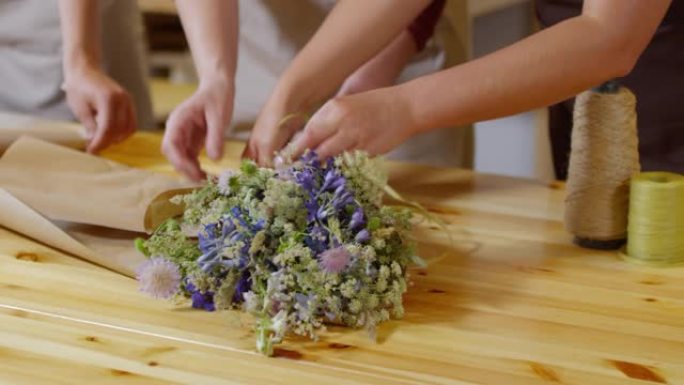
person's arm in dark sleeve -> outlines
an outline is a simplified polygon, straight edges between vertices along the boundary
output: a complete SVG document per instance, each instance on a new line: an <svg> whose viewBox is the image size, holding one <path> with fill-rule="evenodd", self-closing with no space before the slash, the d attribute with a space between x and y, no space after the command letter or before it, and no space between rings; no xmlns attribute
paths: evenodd
<svg viewBox="0 0 684 385"><path fill-rule="evenodd" d="M423 49L434 33L435 27L444 9L445 0L435 0L426 7L419 16L386 47L374 57L349 76L339 90L338 95L347 95L383 87L394 85L401 73L414 56Z"/></svg>
<svg viewBox="0 0 684 385"><path fill-rule="evenodd" d="M431 4L416 18L408 28L409 31L415 43L418 52L422 51L427 43L434 34L435 28L443 12L445 6L446 0L433 0Z"/></svg>

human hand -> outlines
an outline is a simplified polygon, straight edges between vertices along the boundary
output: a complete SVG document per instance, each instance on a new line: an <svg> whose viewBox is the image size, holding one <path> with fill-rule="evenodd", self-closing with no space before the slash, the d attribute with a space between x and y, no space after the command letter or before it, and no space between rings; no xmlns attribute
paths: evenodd
<svg viewBox="0 0 684 385"><path fill-rule="evenodd" d="M162 145L162 151L176 169L194 181L198 181L205 178L206 174L202 171L198 158L202 147L206 147L208 156L214 160L221 159L223 152L225 126L229 124L232 118L235 87L232 80L213 80L202 84L193 95L174 110L168 119Z"/></svg>
<svg viewBox="0 0 684 385"><path fill-rule="evenodd" d="M304 125L307 119L306 113L300 112L296 112L295 104L284 100L287 98L278 96L277 91L266 104L260 114L253 128L248 142L242 156L255 160L259 165L266 166L272 165L272 161L275 153L283 148L291 139Z"/></svg>
<svg viewBox="0 0 684 385"><path fill-rule="evenodd" d="M86 134L89 141L87 151L95 154L110 145L123 141L135 132L137 124L132 97L122 87L96 67L90 66L76 66L65 68L65 81L63 86L70 109L86 129Z"/></svg>
<svg viewBox="0 0 684 385"><path fill-rule="evenodd" d="M287 151L294 157L298 157L307 149L315 150L321 158L325 158L337 155L345 151L356 150L362 150L367 152L371 155L383 154L393 149L416 133L414 129L415 126L406 100L392 87L332 99L317 111L306 125L303 132L288 145Z"/></svg>

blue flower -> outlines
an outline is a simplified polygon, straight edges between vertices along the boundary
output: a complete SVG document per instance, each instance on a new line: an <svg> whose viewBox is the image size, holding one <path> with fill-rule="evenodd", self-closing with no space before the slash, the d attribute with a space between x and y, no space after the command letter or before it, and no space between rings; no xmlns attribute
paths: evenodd
<svg viewBox="0 0 684 385"><path fill-rule="evenodd" d="M203 254L198 258L197 263L200 268L205 272L210 272L217 266L221 265L228 268L244 268L247 264L249 260L249 247L252 239L255 234L263 229L266 222L262 219L253 224L249 222L247 214L242 211L237 207L233 207L218 223L213 223L206 225L204 229L198 233L199 247ZM224 259L222 253L225 248L242 242L238 258Z"/></svg>
<svg viewBox="0 0 684 385"><path fill-rule="evenodd" d="M356 231L361 229L366 224L365 217L362 207L358 207L354 212L352 215L349 225L349 229L352 231Z"/></svg>
<svg viewBox="0 0 684 385"><path fill-rule="evenodd" d="M252 281L250 272L248 270L244 270L236 286L235 292L232 299L232 303L242 303L244 300L244 293L250 292L252 285Z"/></svg>
<svg viewBox="0 0 684 385"><path fill-rule="evenodd" d="M198 309L202 309L210 312L215 311L214 298L214 292L207 292L203 293L196 289L196 287L192 283L188 282L186 286L187 291L191 293L192 307Z"/></svg>
<svg viewBox="0 0 684 385"><path fill-rule="evenodd" d="M370 239L370 234L368 230L366 229L362 229L355 237L355 241L359 243L367 243Z"/></svg>
<svg viewBox="0 0 684 385"><path fill-rule="evenodd" d="M305 244L316 254L320 253L327 249L329 233L327 229L319 225L314 225L309 231L308 235L305 239Z"/></svg>

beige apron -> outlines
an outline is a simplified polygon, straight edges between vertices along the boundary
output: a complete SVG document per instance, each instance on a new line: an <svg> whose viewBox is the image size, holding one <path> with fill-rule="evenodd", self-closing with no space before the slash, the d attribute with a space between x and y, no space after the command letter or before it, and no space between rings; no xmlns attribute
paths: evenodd
<svg viewBox="0 0 684 385"><path fill-rule="evenodd" d="M236 81L236 95L234 119L234 135L244 139L263 105L274 88L279 77L290 62L316 31L334 4L335 0L299 0L295 2L278 0L243 0L239 2L240 14L240 48ZM388 155L390 158L442 166L453 166L470 167L472 163L472 128L448 128L417 136ZM452 61L439 44L433 42L428 44L424 51L408 66L399 79L402 82L442 69ZM453 41L453 32L450 23L442 22L437 28L437 34L452 35L450 39L437 38L436 41Z"/></svg>
<svg viewBox="0 0 684 385"><path fill-rule="evenodd" d="M52 119L73 120L74 116L67 106L65 96L61 88L63 81L61 53L61 38L57 0L0 0L0 110L29 114ZM146 81L147 77L143 28L136 0L98 0L100 5L103 57L103 65L106 72L133 95L139 128L153 128L152 108Z"/></svg>

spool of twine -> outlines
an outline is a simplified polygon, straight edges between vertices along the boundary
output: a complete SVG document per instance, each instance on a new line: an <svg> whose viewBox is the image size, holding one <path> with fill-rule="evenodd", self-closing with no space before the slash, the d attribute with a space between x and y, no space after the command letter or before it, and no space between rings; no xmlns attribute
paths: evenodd
<svg viewBox="0 0 684 385"><path fill-rule="evenodd" d="M571 140L571 151L567 185L567 195L565 203L565 225L567 230L575 235L575 243L583 247L602 249L616 249L625 244L629 201L629 180L640 171L636 117L636 99L633 93L613 82L609 82L594 90L584 92L576 98L574 113L574 123Z"/></svg>
<svg viewBox="0 0 684 385"><path fill-rule="evenodd" d="M633 178L631 184L628 233L627 258L632 261L651 265L666 266L684 263L684 175L665 172L647 172Z"/></svg>

